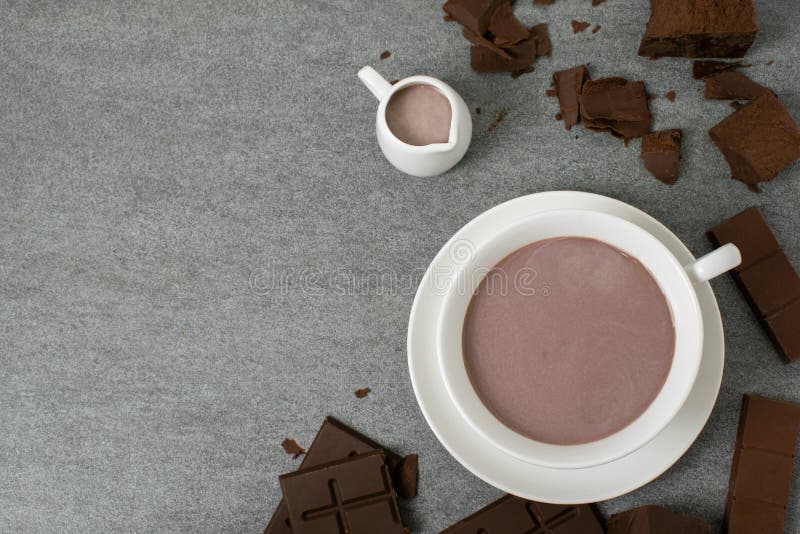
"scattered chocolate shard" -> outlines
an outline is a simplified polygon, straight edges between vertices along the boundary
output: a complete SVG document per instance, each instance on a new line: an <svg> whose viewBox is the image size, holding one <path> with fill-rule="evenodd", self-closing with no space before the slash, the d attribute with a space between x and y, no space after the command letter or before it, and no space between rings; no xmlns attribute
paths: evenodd
<svg viewBox="0 0 800 534"><path fill-rule="evenodd" d="M488 29L493 36L493 40L496 45L503 47L508 47L517 43L530 37L530 32L527 28L523 26L513 13L510 1L507 1L499 6L494 12L491 17Z"/></svg>
<svg viewBox="0 0 800 534"><path fill-rule="evenodd" d="M380 57L381 60L384 60L390 57L391 56L391 52L387 50L381 53L379 57Z"/></svg>
<svg viewBox="0 0 800 534"><path fill-rule="evenodd" d="M756 20L755 9L752 0L651 0L651 14L638 52L640 56L656 58L665 56L695 58L713 57L720 58L728 57L733 58L743 57L752 44L759 30Z"/></svg>
<svg viewBox="0 0 800 534"><path fill-rule="evenodd" d="M287 454L292 455L295 460L301 455L305 454L306 450L299 445L295 440L289 438L285 438L282 443L282 447Z"/></svg>
<svg viewBox="0 0 800 534"><path fill-rule="evenodd" d="M503 108L500 112L489 126L487 129L487 133L491 134L500 124L504 121L508 114L508 110Z"/></svg>
<svg viewBox="0 0 800 534"><path fill-rule="evenodd" d="M754 100L763 94L772 92L769 89L753 81L743 74L737 71L729 70L717 73L704 78L705 84L704 95L706 99L739 100Z"/></svg>
<svg viewBox="0 0 800 534"><path fill-rule="evenodd" d="M536 55L540 57L548 57L551 55L552 47L548 31L548 27L546 23L540 23L530 28L531 38L535 41L536 47Z"/></svg>
<svg viewBox="0 0 800 534"><path fill-rule="evenodd" d="M361 399L367 397L371 391L371 388L367 387L365 388L357 389L354 394L357 398Z"/></svg>
<svg viewBox="0 0 800 534"><path fill-rule="evenodd" d="M584 84L588 78L585 64L562 71L558 71L554 73L552 83L554 95L558 97L560 112L563 118L565 127L568 131L580 120L580 95Z"/></svg>
<svg viewBox="0 0 800 534"><path fill-rule="evenodd" d="M647 134L642 139L641 157L647 170L656 178L666 184L671 185L675 183L679 177L681 130L677 129L671 129Z"/></svg>
<svg viewBox="0 0 800 534"><path fill-rule="evenodd" d="M462 33L466 39L476 45L485 47L501 57L509 61L513 59L511 55L508 52L491 41L482 36L475 34L467 28L463 28Z"/></svg>
<svg viewBox="0 0 800 534"><path fill-rule="evenodd" d="M488 28L492 15L497 8L509 0L448 0L443 7L444 11L450 15L463 26L469 29L474 33L482 36Z"/></svg>
<svg viewBox="0 0 800 534"><path fill-rule="evenodd" d="M607 522L607 534L653 534L662 533L685 534L711 534L711 528L704 523L692 517L676 513L662 507L649 505L613 515Z"/></svg>
<svg viewBox="0 0 800 534"><path fill-rule="evenodd" d="M591 33L593 34L597 33L601 28L601 25L597 24L592 28Z"/></svg>
<svg viewBox="0 0 800 534"><path fill-rule="evenodd" d="M480 107L476 107L475 110L476 114L479 115L481 114L481 109Z"/></svg>
<svg viewBox="0 0 800 534"><path fill-rule="evenodd" d="M417 495L418 483L418 454L410 454L405 456L399 465L394 477L394 483L399 494L405 497L414 497Z"/></svg>
<svg viewBox="0 0 800 534"><path fill-rule="evenodd" d="M709 134L726 159L731 169L733 178L747 184L753 184L772 180L784 169L800 158L800 131L791 116L775 95L771 93L765 93L728 117L709 130Z"/></svg>
<svg viewBox="0 0 800 534"><path fill-rule="evenodd" d="M741 62L728 62L709 60L695 60L692 64L692 75L694 79L702 79L708 76L721 72L729 70L752 66Z"/></svg>
<svg viewBox="0 0 800 534"><path fill-rule="evenodd" d="M674 102L676 98L676 92L673 90L669 90L665 95L666 99L671 102Z"/></svg>
<svg viewBox="0 0 800 534"><path fill-rule="evenodd" d="M590 26L589 22L582 21L578 21L573 19L571 22L573 33L579 33L584 31Z"/></svg>
<svg viewBox="0 0 800 534"><path fill-rule="evenodd" d="M511 77L515 79L525 74L534 72L534 70L535 70L533 66L528 66L516 71L511 72Z"/></svg>
<svg viewBox="0 0 800 534"><path fill-rule="evenodd" d="M610 77L596 80L587 80L583 85L580 100L580 108L581 118L585 127L590 130L609 133L624 140L626 145L631 138L641 137L650 131L652 120L652 116L649 109L644 83L640 81L632 82L620 77Z"/></svg>

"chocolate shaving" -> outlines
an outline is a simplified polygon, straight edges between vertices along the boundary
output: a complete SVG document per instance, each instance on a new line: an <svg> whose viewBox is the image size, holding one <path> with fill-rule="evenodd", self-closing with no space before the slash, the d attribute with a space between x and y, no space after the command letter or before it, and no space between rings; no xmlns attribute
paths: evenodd
<svg viewBox="0 0 800 534"><path fill-rule="evenodd" d="M487 133L491 134L506 118L509 112L507 109L502 109L496 117L488 127L487 129Z"/></svg>
<svg viewBox="0 0 800 534"><path fill-rule="evenodd" d="M578 21L573 19L571 22L573 33L577 34L586 30L590 26L589 22L582 21Z"/></svg>
<svg viewBox="0 0 800 534"><path fill-rule="evenodd" d="M592 34L594 34L598 32L601 28L602 27L598 24L596 24L591 31Z"/></svg>
<svg viewBox="0 0 800 534"><path fill-rule="evenodd" d="M360 399L367 397L371 391L372 390L368 387L364 388L362 388L355 391L355 396Z"/></svg>
<svg viewBox="0 0 800 534"><path fill-rule="evenodd" d="M281 444L283 449L287 454L292 455L295 460L301 455L305 454L306 450L299 445L295 440L289 438L285 438Z"/></svg>
<svg viewBox="0 0 800 534"><path fill-rule="evenodd" d="M380 55L380 59L383 60L384 60L390 57L391 56L391 52L387 50L385 51L383 51Z"/></svg>

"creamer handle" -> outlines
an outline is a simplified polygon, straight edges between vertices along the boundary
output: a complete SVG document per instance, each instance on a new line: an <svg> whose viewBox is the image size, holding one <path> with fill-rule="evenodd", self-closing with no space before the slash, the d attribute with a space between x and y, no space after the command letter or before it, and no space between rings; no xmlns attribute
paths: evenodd
<svg viewBox="0 0 800 534"><path fill-rule="evenodd" d="M392 85L382 77L379 73L369 66L364 66L358 73L359 78L375 96L380 101L390 92Z"/></svg>

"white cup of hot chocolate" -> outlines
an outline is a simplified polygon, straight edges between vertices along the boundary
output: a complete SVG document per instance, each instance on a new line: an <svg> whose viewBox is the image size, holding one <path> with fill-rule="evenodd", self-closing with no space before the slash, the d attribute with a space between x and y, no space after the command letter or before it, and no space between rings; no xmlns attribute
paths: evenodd
<svg viewBox="0 0 800 534"><path fill-rule="evenodd" d="M485 243L451 243L449 272L438 273L437 290L446 293L437 327L437 356L448 393L468 424L498 448L529 463L554 468L582 468L604 464L627 455L650 441L670 423L689 395L698 372L703 344L703 321L694 286L732 269L742 260L738 248L729 244L684 267L658 239L634 224L609 214L580 210L553 210L528 217L503 228Z"/></svg>

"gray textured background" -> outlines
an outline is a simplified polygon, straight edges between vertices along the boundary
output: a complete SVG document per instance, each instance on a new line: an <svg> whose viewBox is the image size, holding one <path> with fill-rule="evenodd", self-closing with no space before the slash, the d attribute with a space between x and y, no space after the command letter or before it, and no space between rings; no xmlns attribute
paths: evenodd
<svg viewBox="0 0 800 534"><path fill-rule="evenodd" d="M335 415L402 452L421 451L421 495L404 504L413 531L432 534L499 495L460 466L439 445L417 409L406 369L405 334L414 289L381 290L375 273L396 272L404 281L419 276L442 244L461 226L485 209L518 195L555 189L588 190L628 201L664 221L697 255L710 250L703 231L749 205L759 204L793 262L800 267L800 165L789 169L757 196L735 181L705 131L732 111L725 102L705 102L685 60L648 61L635 55L648 12L645 0L612 0L594 9L588 1L562 0L545 9L520 0L515 11L525 23L549 22L554 58L538 62L536 72L513 81L508 75L477 75L468 66L468 47L456 26L443 23L440 1L277 0L260 2L0 2L0 482L0 531L260 531L280 498L277 476L298 466L279 446L288 435L307 447L325 414ZM661 478L638 491L600 506L607 513L646 503L663 504L720 525L740 396L750 391L800 402L800 365L785 367L728 277L714 283L726 325L727 363L721 395L709 424L689 453ZM425 72L455 86L471 106L481 106L471 149L459 167L436 179L414 179L397 173L381 156L372 131L376 101L354 76L364 64L372 64L390 79ZM553 118L557 104L543 96L553 69L589 61L592 76L620 75L645 80L651 93L678 92L675 104L659 97L651 103L657 127L682 127L685 135L682 177L672 188L658 182L641 169L638 142L626 149L618 139L577 129L568 134ZM755 64L747 74L772 88L799 119L800 11L791 0L757 1L761 33L747 59ZM800 469L796 469L788 532L800 532ZM572 17L603 25L600 33L571 34ZM345 291L329 274L351 273L360 281L356 291ZM485 129L501 108L511 109L506 121L490 136ZM268 290L269 274L294 270L280 289ZM359 401L352 391L368 385L374 393ZM296 275L305 267L313 278L303 286Z"/></svg>

